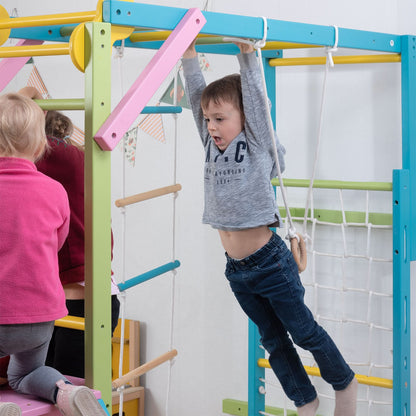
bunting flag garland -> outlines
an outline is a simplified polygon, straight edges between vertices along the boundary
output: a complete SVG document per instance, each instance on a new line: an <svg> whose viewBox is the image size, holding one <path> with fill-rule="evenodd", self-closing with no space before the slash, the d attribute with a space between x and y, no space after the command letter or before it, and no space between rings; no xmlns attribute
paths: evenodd
<svg viewBox="0 0 416 416"><path fill-rule="evenodd" d="M48 92L47 88L42 79L36 66L34 64L28 80L27 85L36 88L42 95L43 99L50 99L51 97Z"/></svg>
<svg viewBox="0 0 416 416"><path fill-rule="evenodd" d="M132 164L133 168L135 166L136 154L136 149L138 132L138 128L137 126L127 131L123 137L124 141L124 153L126 158L128 162Z"/></svg>
<svg viewBox="0 0 416 416"><path fill-rule="evenodd" d="M42 95L43 99L51 99L51 95L50 95L42 78L37 68L33 62L33 68L30 74L27 82L27 86L35 87ZM73 132L70 139L77 145L83 146L85 142L85 135L83 131L74 124Z"/></svg>
<svg viewBox="0 0 416 416"><path fill-rule="evenodd" d="M211 71L210 63L209 62L204 53L200 53L199 55L198 53L198 58L200 67L203 72Z"/></svg>
<svg viewBox="0 0 416 416"><path fill-rule="evenodd" d="M85 142L85 136L83 131L76 126L74 124L73 132L70 139L71 139L71 141L80 146L84 146Z"/></svg>
<svg viewBox="0 0 416 416"><path fill-rule="evenodd" d="M185 108L190 109L185 93L185 89L183 83L179 74L178 73L176 91L176 105ZM172 80L168 87L163 94L160 100L162 102L173 105L174 103L174 80Z"/></svg>
<svg viewBox="0 0 416 416"><path fill-rule="evenodd" d="M137 126L142 130L160 142L165 144L165 138L162 118L161 114L148 114L139 122ZM160 103L156 104L159 105Z"/></svg>

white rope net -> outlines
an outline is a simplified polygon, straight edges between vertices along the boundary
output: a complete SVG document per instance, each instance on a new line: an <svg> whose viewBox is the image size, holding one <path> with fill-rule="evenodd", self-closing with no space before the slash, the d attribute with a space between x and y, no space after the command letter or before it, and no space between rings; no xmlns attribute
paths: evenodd
<svg viewBox="0 0 416 416"><path fill-rule="evenodd" d="M308 264L301 278L306 290L305 301L318 323L326 329L355 373L368 377L369 384L392 381L392 257L391 192L368 191L364 190L313 189L306 230L309 237L307 242ZM392 415L392 389L360 384L358 392L357 415ZM266 403L271 406L281 408L283 403L293 410L293 405L286 399L277 380L271 370L266 370ZM318 414L323 415L333 414L335 396L331 386L317 376L312 376L312 381L318 392L320 403ZM304 366L317 367L312 355L298 347ZM285 228L277 231L282 237L287 234L288 221L283 219ZM294 214L291 219L303 222L303 216ZM325 206L325 211L314 206ZM289 198L294 202L296 195ZM289 188L296 193L295 188Z"/></svg>

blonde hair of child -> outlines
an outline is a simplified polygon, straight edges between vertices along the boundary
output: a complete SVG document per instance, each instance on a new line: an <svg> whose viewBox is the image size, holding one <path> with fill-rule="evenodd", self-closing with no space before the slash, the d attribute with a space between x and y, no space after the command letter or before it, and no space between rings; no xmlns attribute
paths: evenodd
<svg viewBox="0 0 416 416"><path fill-rule="evenodd" d="M0 96L0 155L4 157L24 157L36 161L42 156L47 146L47 142L44 128L45 124L45 117L43 112L39 106L29 98L20 94L14 93L10 93Z"/></svg>

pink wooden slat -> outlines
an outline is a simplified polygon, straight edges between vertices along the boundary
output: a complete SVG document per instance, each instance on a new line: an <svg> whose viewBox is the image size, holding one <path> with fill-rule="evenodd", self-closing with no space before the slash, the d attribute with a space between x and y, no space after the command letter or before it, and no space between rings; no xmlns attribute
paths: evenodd
<svg viewBox="0 0 416 416"><path fill-rule="evenodd" d="M113 150L147 103L176 64L192 41L200 31L206 21L205 17L199 9L193 8L188 10L177 26L163 44L126 94L95 135L95 140L103 150Z"/></svg>
<svg viewBox="0 0 416 416"><path fill-rule="evenodd" d="M0 62L0 91L2 91L27 62L31 57L17 57L15 58L3 58ZM44 42L41 40L27 40L20 40L16 46L40 45Z"/></svg>

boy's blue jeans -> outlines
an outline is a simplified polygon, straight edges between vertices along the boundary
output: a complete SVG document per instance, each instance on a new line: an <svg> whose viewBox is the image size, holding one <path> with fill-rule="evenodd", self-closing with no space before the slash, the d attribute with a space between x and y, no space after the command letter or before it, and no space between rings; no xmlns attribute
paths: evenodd
<svg viewBox="0 0 416 416"><path fill-rule="evenodd" d="M258 327L263 345L269 353L269 361L287 396L299 407L313 401L317 395L303 366L292 341L302 348L311 352L320 369L322 377L337 390L344 390L353 379L354 373L345 361L335 344L325 330L315 321L311 312L304 302L304 290L298 272L297 265L285 242L274 232L268 243L249 257L241 260L232 259L226 253L227 261L225 274L238 301L245 312Z"/></svg>

